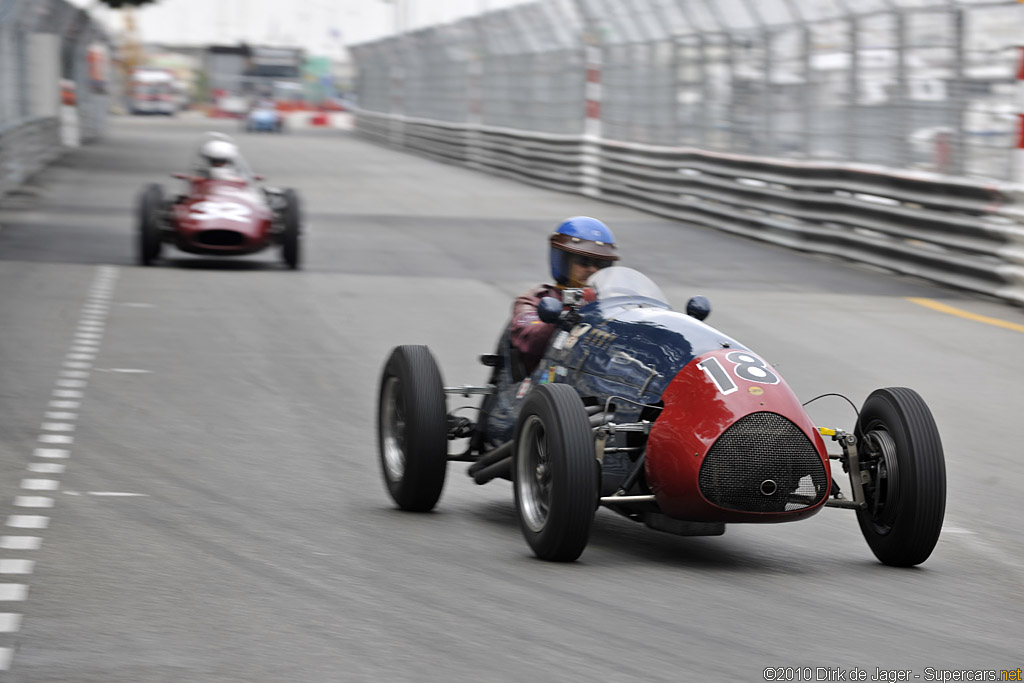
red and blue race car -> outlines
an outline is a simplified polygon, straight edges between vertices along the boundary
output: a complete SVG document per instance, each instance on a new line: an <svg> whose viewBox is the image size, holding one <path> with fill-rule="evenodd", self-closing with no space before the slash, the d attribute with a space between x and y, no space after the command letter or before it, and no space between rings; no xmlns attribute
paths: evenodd
<svg viewBox="0 0 1024 683"><path fill-rule="evenodd" d="M557 327L538 367L528 374L505 333L495 353L480 357L493 370L487 385L447 387L427 346L396 346L386 361L381 378L378 409L379 460L387 490L400 509L430 511L441 497L449 461L469 461L468 473L479 485L500 477L512 481L519 526L534 554L546 560L573 561L585 550L598 506L650 527L678 535L719 535L733 523L778 523L806 519L826 507L854 509L867 544L883 564L911 567L927 560L938 540L944 515L946 492L944 453L932 413L916 391L900 387L877 389L866 398L851 430L817 427L778 371L747 346L703 322L711 308L704 297L691 298L686 313L673 310L658 287L639 271L610 266L593 274L584 289L563 291L563 300L544 298L537 309L540 319ZM448 405L449 396L484 396L475 421ZM849 475L845 494L834 477L838 468ZM451 454L448 443L469 443Z"/></svg>

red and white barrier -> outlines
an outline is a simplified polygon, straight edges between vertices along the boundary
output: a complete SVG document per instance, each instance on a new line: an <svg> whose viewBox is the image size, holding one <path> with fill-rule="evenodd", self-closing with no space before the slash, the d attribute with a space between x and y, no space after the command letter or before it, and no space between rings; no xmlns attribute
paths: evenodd
<svg viewBox="0 0 1024 683"><path fill-rule="evenodd" d="M1012 180L1018 183L1024 183L1024 46L1019 46L1019 61L1016 76L1016 96L1018 127L1013 158ZM1021 5L1018 10L1024 14L1024 5Z"/></svg>
<svg viewBox="0 0 1024 683"><path fill-rule="evenodd" d="M601 79L602 51L600 46L594 45L587 45L586 50L587 65L585 90L586 106L586 113L584 134L597 138L601 138L601 104L602 96Z"/></svg>
<svg viewBox="0 0 1024 683"><path fill-rule="evenodd" d="M602 90L601 82L602 48L596 44L588 44L585 49L586 67L585 97L586 103L583 143L581 147L581 162L582 180L581 193L596 198L601 197L600 180L601 171L599 142L601 138Z"/></svg>

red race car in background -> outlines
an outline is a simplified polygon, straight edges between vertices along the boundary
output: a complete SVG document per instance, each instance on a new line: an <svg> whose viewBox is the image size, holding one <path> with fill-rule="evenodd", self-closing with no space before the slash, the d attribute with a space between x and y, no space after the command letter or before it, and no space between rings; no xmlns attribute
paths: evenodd
<svg viewBox="0 0 1024 683"><path fill-rule="evenodd" d="M262 176L254 175L230 138L220 134L210 134L200 146L196 165L192 173L175 173L171 176L188 182L187 192L167 200L160 184L147 185L140 196L138 211L137 252L140 265L151 266L160 256L164 243L168 243L187 253L217 256L237 256L255 253L280 244L283 262L292 270L300 267L301 216L299 199L295 190L266 187L261 184Z"/></svg>

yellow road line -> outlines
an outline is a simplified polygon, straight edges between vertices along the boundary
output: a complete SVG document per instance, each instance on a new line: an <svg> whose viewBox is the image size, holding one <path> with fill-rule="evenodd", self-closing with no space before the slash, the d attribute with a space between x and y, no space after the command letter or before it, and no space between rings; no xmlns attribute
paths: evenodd
<svg viewBox="0 0 1024 683"><path fill-rule="evenodd" d="M909 297L905 300L944 313L979 322L1019 332L1024 333L1024 325L1003 320L971 313L927 298L913 298Z"/></svg>

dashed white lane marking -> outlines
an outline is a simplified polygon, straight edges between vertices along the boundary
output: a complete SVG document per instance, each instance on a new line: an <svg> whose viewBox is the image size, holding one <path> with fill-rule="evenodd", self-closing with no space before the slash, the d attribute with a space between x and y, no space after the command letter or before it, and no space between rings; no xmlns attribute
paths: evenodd
<svg viewBox="0 0 1024 683"><path fill-rule="evenodd" d="M156 305L149 303L143 303L126 302L118 304L124 307L147 308L152 308Z"/></svg>
<svg viewBox="0 0 1024 683"><path fill-rule="evenodd" d="M83 398L83 392L76 390L54 390L52 393L53 396L57 398Z"/></svg>
<svg viewBox="0 0 1024 683"><path fill-rule="evenodd" d="M42 446L33 449L33 456L43 462L28 462L27 470L36 474L61 475L65 470L64 462L52 462L69 458L70 449L52 446L70 446L75 440L69 433L76 430L77 410L88 382L105 328L118 271L114 266L99 267L86 300L82 307L69 352L64 357L37 440ZM27 535L0 535L0 549L29 551L41 548L42 537ZM11 529L48 529L51 517L43 515L9 515L5 524ZM35 560L23 558L0 558L0 578L11 575L29 575L34 571ZM53 478L29 477L21 480L21 490L57 492L60 488L60 480ZM17 495L13 503L15 507L48 509L54 507L55 498L39 495ZM28 585L0 581L0 601L24 601L27 595ZM22 614L0 611L0 633L14 633L20 630ZM0 647L0 671L10 669L14 652L13 647Z"/></svg>
<svg viewBox="0 0 1024 683"><path fill-rule="evenodd" d="M38 448L34 451L35 457L58 459L69 457L69 451L64 449Z"/></svg>
<svg viewBox="0 0 1024 683"><path fill-rule="evenodd" d="M91 491L87 491L86 495L100 496L123 497L148 497L148 494L135 493L131 492L111 492Z"/></svg>
<svg viewBox="0 0 1024 683"><path fill-rule="evenodd" d="M38 436L38 440L40 443L55 444L72 444L74 441L73 437L65 435L43 434Z"/></svg>
<svg viewBox="0 0 1024 683"><path fill-rule="evenodd" d="M21 488L29 490L57 490L59 487L59 483L57 480L49 479L23 479L21 483Z"/></svg>
<svg viewBox="0 0 1024 683"><path fill-rule="evenodd" d="M130 492L113 492L91 491L81 492L69 490L62 491L65 495L76 496L84 495L116 497L149 497L149 494L145 494Z"/></svg>
<svg viewBox="0 0 1024 683"><path fill-rule="evenodd" d="M48 527L49 523L49 517L32 515L12 515L7 518L6 526L14 528L37 529L44 529Z"/></svg>
<svg viewBox="0 0 1024 683"><path fill-rule="evenodd" d="M58 463L29 463L27 468L31 473L62 474L65 470L65 465Z"/></svg>
<svg viewBox="0 0 1024 683"><path fill-rule="evenodd" d="M79 370L62 370L59 375L64 378L77 379L87 379L90 375L89 371Z"/></svg>
<svg viewBox="0 0 1024 683"><path fill-rule="evenodd" d="M15 613L0 613L0 632L5 633L10 633L17 632L20 628L22 614Z"/></svg>
<svg viewBox="0 0 1024 683"><path fill-rule="evenodd" d="M121 373L130 374L151 374L152 371L143 369L127 368L97 368L96 371L101 372Z"/></svg>
<svg viewBox="0 0 1024 683"><path fill-rule="evenodd" d="M26 575L32 573L34 568L34 561L30 560L16 559L0 559L0 575L7 574L13 574Z"/></svg>
<svg viewBox="0 0 1024 683"><path fill-rule="evenodd" d="M54 499L49 497L37 496L16 496L14 500L14 506L18 507L35 508L52 508L54 505Z"/></svg>
<svg viewBox="0 0 1024 683"><path fill-rule="evenodd" d="M0 584L0 601L23 601L26 599L28 586L24 584L15 584Z"/></svg>
<svg viewBox="0 0 1024 683"><path fill-rule="evenodd" d="M943 526L941 530L943 534L944 533L957 534L967 534L972 535L976 533L976 532L960 527L952 526Z"/></svg>

